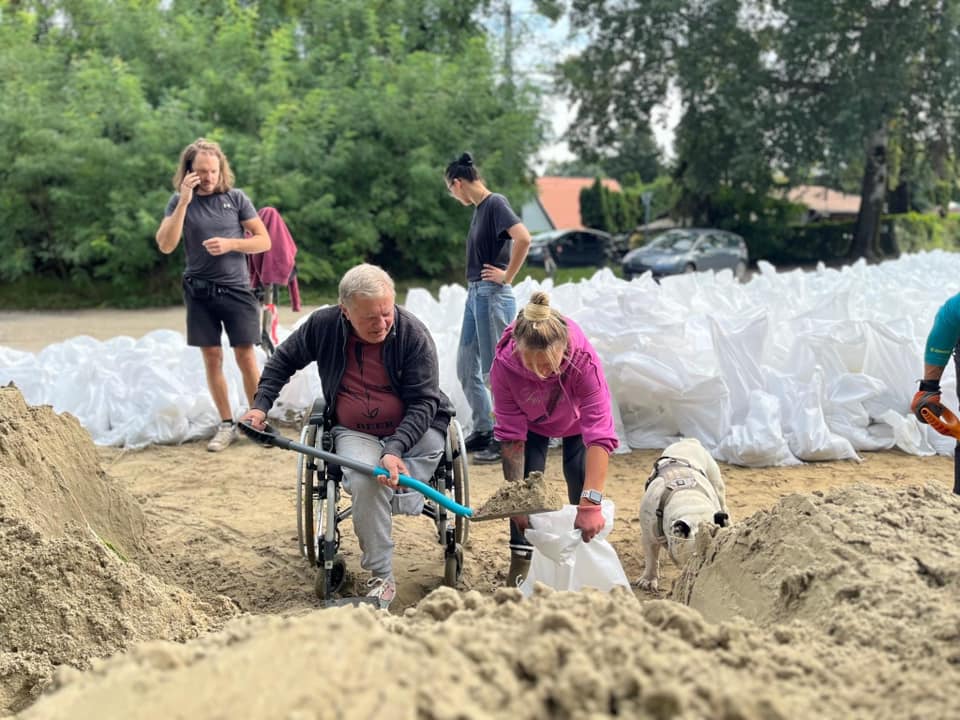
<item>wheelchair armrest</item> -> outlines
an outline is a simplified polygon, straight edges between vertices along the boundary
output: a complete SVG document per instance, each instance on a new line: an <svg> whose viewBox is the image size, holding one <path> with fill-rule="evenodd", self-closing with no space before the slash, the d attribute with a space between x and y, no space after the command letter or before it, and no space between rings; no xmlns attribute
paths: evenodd
<svg viewBox="0 0 960 720"><path fill-rule="evenodd" d="M308 415L308 424L318 426L322 426L324 422L325 407L326 407L325 399L322 396L315 399Z"/></svg>

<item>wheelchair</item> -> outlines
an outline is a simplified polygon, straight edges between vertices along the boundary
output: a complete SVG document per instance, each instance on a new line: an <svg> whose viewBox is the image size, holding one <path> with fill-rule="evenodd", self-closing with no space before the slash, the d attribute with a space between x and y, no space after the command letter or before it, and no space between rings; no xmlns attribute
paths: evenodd
<svg viewBox="0 0 960 720"><path fill-rule="evenodd" d="M342 471L339 466L302 453L298 456L296 509L298 542L302 556L316 569L315 590L317 597L328 604L342 587L346 578L346 564L339 551L341 539L340 523L351 516L352 507L343 504ZM422 481L459 504L469 506L468 464L462 429L458 421L452 417L446 436L444 453L432 476ZM422 513L434 522L438 543L443 548L444 568L443 583L453 588L460 582L463 566L463 548L468 540L469 520L456 514L436 502L426 499ZM320 398L314 402L301 431L301 444L331 453L335 453L329 424L325 424L323 414L324 400Z"/></svg>

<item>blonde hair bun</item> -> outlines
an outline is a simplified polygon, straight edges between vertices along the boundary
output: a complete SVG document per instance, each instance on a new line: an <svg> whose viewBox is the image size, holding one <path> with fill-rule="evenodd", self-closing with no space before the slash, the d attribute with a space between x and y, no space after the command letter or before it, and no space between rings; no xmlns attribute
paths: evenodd
<svg viewBox="0 0 960 720"><path fill-rule="evenodd" d="M532 294L529 303L523 307L523 318L531 322L541 322L549 319L552 315L552 310L549 303L549 295L543 291L537 291Z"/></svg>

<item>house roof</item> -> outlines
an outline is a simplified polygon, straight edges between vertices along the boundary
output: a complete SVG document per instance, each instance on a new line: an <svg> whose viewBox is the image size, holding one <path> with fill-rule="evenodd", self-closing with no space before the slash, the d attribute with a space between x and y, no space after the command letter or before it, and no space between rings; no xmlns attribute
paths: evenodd
<svg viewBox="0 0 960 720"><path fill-rule="evenodd" d="M548 176L537 178L538 199L541 206L553 225L554 229L580 229L584 227L581 221L580 212L580 191L591 186L595 182L595 178L583 177L566 177ZM610 190L620 192L621 188L620 183L613 179L602 179L602 185Z"/></svg>
<svg viewBox="0 0 960 720"><path fill-rule="evenodd" d="M859 211L861 197L857 195L848 194L822 186L801 185L795 187L788 191L787 198L792 202L806 205L809 209L822 215L856 215Z"/></svg>

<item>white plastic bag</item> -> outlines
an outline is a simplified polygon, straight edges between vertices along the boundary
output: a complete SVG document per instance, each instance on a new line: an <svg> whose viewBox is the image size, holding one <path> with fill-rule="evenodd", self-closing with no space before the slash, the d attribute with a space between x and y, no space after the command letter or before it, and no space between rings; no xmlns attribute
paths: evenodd
<svg viewBox="0 0 960 720"><path fill-rule="evenodd" d="M615 550L606 538L613 529L615 506L611 500L605 498L602 503L602 512L605 522L604 528L588 543L583 542L579 530L574 529L577 507L572 505L566 505L560 510L531 516L531 526L524 535L534 548L528 575L519 588L525 596L530 596L537 581L559 590L575 591L588 587L595 588L605 592L617 585L629 587L629 583Z"/></svg>

